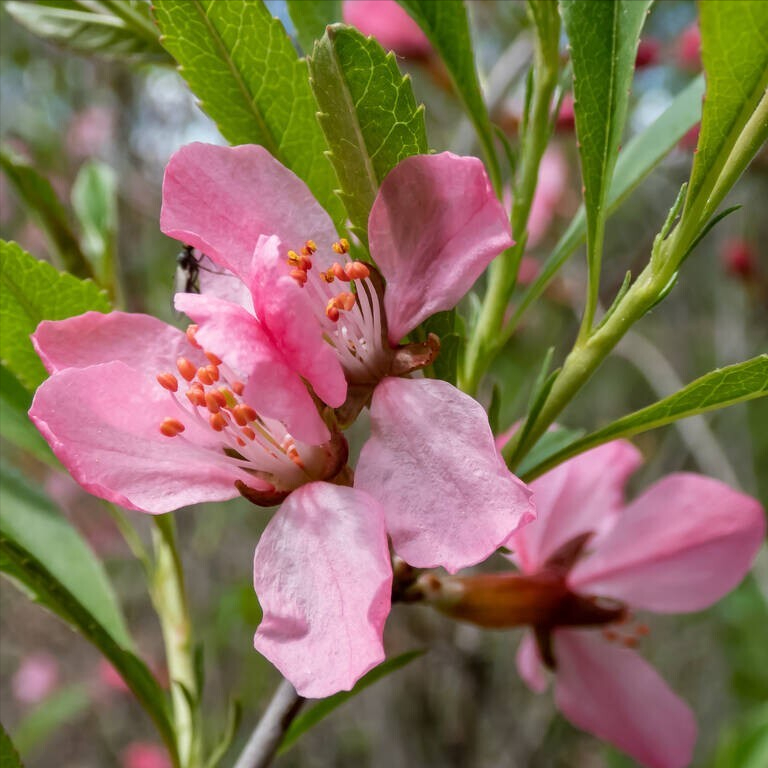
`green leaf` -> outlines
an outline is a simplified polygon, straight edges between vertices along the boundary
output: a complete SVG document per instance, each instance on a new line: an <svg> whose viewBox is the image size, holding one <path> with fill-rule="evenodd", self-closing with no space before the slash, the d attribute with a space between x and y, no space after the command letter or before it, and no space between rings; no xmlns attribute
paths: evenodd
<svg viewBox="0 0 768 768"><path fill-rule="evenodd" d="M17 751L1 722L0 725L0 768L24 768Z"/></svg>
<svg viewBox="0 0 768 768"><path fill-rule="evenodd" d="M242 0L238 2L217 2L213 0L154 0L154 15L163 35L162 43L178 62L180 72L200 101L200 106L216 123L223 136L232 144L256 143L265 147L275 158L302 178L339 227L344 219L342 207L334 192L339 182L325 153L327 145L315 115L317 107L309 85L306 61L299 58L291 40L279 20L272 17L261 0Z"/></svg>
<svg viewBox="0 0 768 768"><path fill-rule="evenodd" d="M746 712L737 722L724 730L718 744L715 756L710 768L764 768L768 762L768 706L763 706Z"/></svg>
<svg viewBox="0 0 768 768"><path fill-rule="evenodd" d="M0 319L3 329L0 345L0 361L30 390L34 390L47 376L46 371L33 348L29 337L42 320L58 320L81 314L90 310L109 312L110 306L105 294L95 283L78 279L67 273L60 273L48 263L36 260L16 243L0 241Z"/></svg>
<svg viewBox="0 0 768 768"><path fill-rule="evenodd" d="M44 700L19 723L14 730L14 738L18 751L28 757L33 749L42 745L58 728L79 717L89 708L91 701L86 684L80 684L66 687L56 691Z"/></svg>
<svg viewBox="0 0 768 768"><path fill-rule="evenodd" d="M341 0L287 0L288 11L296 29L299 42L304 52L311 53L315 41L320 39L324 33L326 27L330 24L342 21L342 5Z"/></svg>
<svg viewBox="0 0 768 768"><path fill-rule="evenodd" d="M585 319L591 324L599 288L600 267L608 191L612 178L626 119L629 91L634 70L634 63L641 29L652 0L593 0L587 3L576 0L561 0L562 15L569 42L573 69L574 109L586 206L589 279L589 301Z"/></svg>
<svg viewBox="0 0 768 768"><path fill-rule="evenodd" d="M707 81L707 89L697 150L691 173L685 212L701 207L708 208L707 201L744 127L765 94L768 83L768 4L761 0L708 0L699 4L702 42L702 59Z"/></svg>
<svg viewBox="0 0 768 768"><path fill-rule="evenodd" d="M466 8L462 0L396 0L418 24L444 62L459 97L470 119L474 125L485 154L490 176L498 193L501 183L500 171L494 145L494 134L480 86L475 64Z"/></svg>
<svg viewBox="0 0 768 768"><path fill-rule="evenodd" d="M65 269L80 277L88 277L92 275L72 227L67 213L48 180L40 174L22 158L5 145L0 150L0 167L23 203L35 218L48 237L52 247Z"/></svg>
<svg viewBox="0 0 768 768"><path fill-rule="evenodd" d="M117 182L116 175L112 168L98 160L89 160L84 163L79 170L71 192L71 203L81 227L81 245L91 265L98 282L105 287L114 285L114 260L116 247L117 209Z"/></svg>
<svg viewBox="0 0 768 768"><path fill-rule="evenodd" d="M210 753L206 762L206 768L217 768L228 750L235 736L241 720L242 712L242 708L239 701L232 699L229 703L225 729L215 744Z"/></svg>
<svg viewBox="0 0 768 768"><path fill-rule="evenodd" d="M101 566L77 534L44 497L24 485L19 476L3 468L1 497L3 514L0 520L0 570L26 591L35 600L55 613L75 628L90 642L95 645L115 668L155 722L162 737L174 755L176 748L165 695L146 666L130 649L130 640Z"/></svg>
<svg viewBox="0 0 768 768"><path fill-rule="evenodd" d="M400 669L425 653L422 649L408 652L387 660L369 672L357 682L351 691L343 691L320 701L294 719L284 735L277 754L282 754L292 747L299 738L337 708L379 680Z"/></svg>
<svg viewBox="0 0 768 768"><path fill-rule="evenodd" d="M428 375L456 384L459 361L466 335L466 331L463 320L456 310L452 310L439 312L427 319L421 327L424 339L430 333L436 334L440 339L440 351Z"/></svg>
<svg viewBox="0 0 768 768"><path fill-rule="evenodd" d="M531 480L573 456L612 440L631 437L636 434L666 425L680 419L768 395L768 353L750 360L715 370L695 380L676 393L640 410L634 412L572 443L527 471L522 476L525 481Z"/></svg>
<svg viewBox="0 0 768 768"><path fill-rule="evenodd" d="M607 214L613 213L690 129L699 122L701 114L701 101L704 91L704 78L698 77L678 94L664 113L641 133L633 137L619 153L606 204ZM516 310L510 328L514 326L525 311L542 293L553 277L567 260L584 241L586 236L586 215L582 205L550 254L536 279L526 290Z"/></svg>
<svg viewBox="0 0 768 768"><path fill-rule="evenodd" d="M129 648L132 642L114 592L102 564L78 532L52 503L49 499L25 483L20 475L6 465L0 465L0 476L2 483L0 490L3 512L0 522L0 532L17 543L46 565L50 574L77 597L82 605L120 645Z"/></svg>
<svg viewBox="0 0 768 768"><path fill-rule="evenodd" d="M31 405L31 395L9 371L4 366L0 365L0 435L11 444L29 452L37 458L53 467L61 467L46 442L30 420L27 413Z"/></svg>
<svg viewBox="0 0 768 768"><path fill-rule="evenodd" d="M2 5L14 19L37 36L80 53L96 54L109 58L121 58L170 64L171 60L159 43L159 35L150 18L149 4L138 0L39 0L35 2L6 2Z"/></svg>
<svg viewBox="0 0 768 768"><path fill-rule="evenodd" d="M580 429L576 430L563 428L559 428L545 432L534 445L515 469L515 473L522 476L538 465L542 463L582 436L586 430Z"/></svg>
<svg viewBox="0 0 768 768"><path fill-rule="evenodd" d="M401 160L411 155L428 152L423 107L416 105L409 78L400 73L393 53L386 53L374 38L366 38L354 28L333 24L316 45L309 61L312 88L320 108L319 121L331 149L330 158L336 170L341 187L340 196L349 215L353 231L366 245L368 216L380 185L386 175Z"/></svg>

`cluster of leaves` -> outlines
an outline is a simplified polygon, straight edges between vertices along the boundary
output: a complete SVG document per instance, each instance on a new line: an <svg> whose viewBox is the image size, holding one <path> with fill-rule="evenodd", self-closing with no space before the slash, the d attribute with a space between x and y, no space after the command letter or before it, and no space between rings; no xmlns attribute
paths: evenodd
<svg viewBox="0 0 768 768"><path fill-rule="evenodd" d="M604 442L662 426L676 420L768 394L768 355L706 374L677 393L585 436L565 430L546 431L561 409L596 368L631 324L666 295L688 253L719 217L716 210L767 135L765 87L768 83L768 6L759 2L710 1L701 5L704 64L708 74L708 97L702 114L703 78L695 79L654 123L619 150L625 127L635 51L651 0L561 1L559 16L547 0L529 0L538 53L529 89L515 189L530 197L551 125L550 97L562 71L558 42L561 17L570 45L585 200L533 282L523 290L512 317L494 311L491 285L481 310L467 319L445 312L424 327L443 336L443 353L432 373L451 382L476 382L564 263L587 241L589 283L582 331L573 353L580 361L549 374L549 357L535 384L524 424L505 456L527 478L534 478L561 461ZM261 0L154 0L152 15L146 2L7 2L4 9L35 34L76 51L141 63L174 64L228 142L261 144L306 182L340 229L350 228L365 248L368 213L384 176L405 157L429 151L424 115L393 54L341 21L339 0L287 0L304 56ZM65 273L37 260L13 243L2 243L0 382L2 437L51 465L57 462L25 417L33 392L46 375L28 339L42 319L59 319L90 311L106 312L119 297L114 278L114 180L104 165L87 165L76 183L72 201L79 225L75 230L47 180L8 150L0 154L3 171L49 237ZM114 594L100 563L51 503L8 468L3 468L3 507L19 511L4 515L0 527L0 568L42 604L75 627L111 661L153 719L178 765L179 757L169 701L144 663L137 656ZM633 282L630 275L607 313L595 323L605 222L687 131L701 119L703 127L691 178L658 238L648 268ZM492 182L500 192L503 175L496 136L478 80L465 5L461 0L398 0L426 34L449 75L456 95L476 130ZM282 744L285 749L327 712L376 679L410 661L411 655L392 660L359 683L355 691L326 701L295 722ZM513 272L498 303L505 311L525 241L523 230L519 252L508 260ZM472 352L473 340L483 338L482 323L495 316L502 321L491 329L493 342ZM211 767L225 753L237 721L234 716L224 738L208 755ZM527 216L524 201L518 205L524 229Z"/></svg>

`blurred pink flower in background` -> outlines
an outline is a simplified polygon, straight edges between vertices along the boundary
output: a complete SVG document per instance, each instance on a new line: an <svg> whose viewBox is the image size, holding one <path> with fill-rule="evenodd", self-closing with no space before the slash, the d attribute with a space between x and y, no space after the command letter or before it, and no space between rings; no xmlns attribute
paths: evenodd
<svg viewBox="0 0 768 768"><path fill-rule="evenodd" d="M372 36L386 49L391 50L403 57L420 59L428 57L431 52L431 46L428 40L417 24L395 0L343 0L343 18L345 23L355 27L366 35Z"/></svg>
<svg viewBox="0 0 768 768"><path fill-rule="evenodd" d="M566 93L563 98L557 115L555 121L555 127L558 132L569 133L574 132L575 124L574 99L572 93Z"/></svg>
<svg viewBox="0 0 768 768"><path fill-rule="evenodd" d="M67 152L76 158L84 158L101 155L107 147L115 130L115 114L109 107L92 105L73 115L68 125L65 139Z"/></svg>
<svg viewBox="0 0 768 768"><path fill-rule="evenodd" d="M137 742L130 743L124 750L121 755L121 762L122 768L172 768L171 762L165 749L158 745L150 742Z"/></svg>
<svg viewBox="0 0 768 768"><path fill-rule="evenodd" d="M27 704L37 704L46 698L57 687L59 680L59 665L56 658L46 652L37 652L23 657L20 665L12 679L12 689L14 697L20 702Z"/></svg>
<svg viewBox="0 0 768 768"><path fill-rule="evenodd" d="M691 72L698 72L701 68L702 64L701 59L701 35L698 22L693 22L680 33L675 43L675 51L677 63L681 68Z"/></svg>
<svg viewBox="0 0 768 768"><path fill-rule="evenodd" d="M722 265L728 274L744 281L749 281L757 275L757 254L753 245L745 239L738 238L727 240L722 246L720 255Z"/></svg>
<svg viewBox="0 0 768 768"><path fill-rule="evenodd" d="M98 663L98 672L99 680L110 690L122 692L130 692L129 688L120 674L109 661L102 657Z"/></svg>
<svg viewBox="0 0 768 768"><path fill-rule="evenodd" d="M701 127L701 123L697 123L684 134L678 142L678 147L683 150L688 152L695 151L698 144L699 136Z"/></svg>
<svg viewBox="0 0 768 768"><path fill-rule="evenodd" d="M556 145L550 145L544 153L540 162L538 181L532 203L528 223L528 246L534 248L541 242L556 215L558 205L561 201L565 192L568 178L568 165L562 150Z"/></svg>
<svg viewBox="0 0 768 768"><path fill-rule="evenodd" d="M637 49L635 65L636 69L641 69L652 66L658 63L661 50L661 44L658 39L651 37L643 37L640 41Z"/></svg>

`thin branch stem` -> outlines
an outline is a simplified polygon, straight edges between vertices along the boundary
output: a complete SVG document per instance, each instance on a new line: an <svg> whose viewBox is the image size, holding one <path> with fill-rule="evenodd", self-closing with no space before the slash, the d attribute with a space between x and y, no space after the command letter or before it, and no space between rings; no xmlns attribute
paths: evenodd
<svg viewBox="0 0 768 768"><path fill-rule="evenodd" d="M234 768L265 768L270 765L289 726L298 713L303 704L305 699L297 694L294 688L287 680L282 680L267 708L250 737L246 745L235 764Z"/></svg>

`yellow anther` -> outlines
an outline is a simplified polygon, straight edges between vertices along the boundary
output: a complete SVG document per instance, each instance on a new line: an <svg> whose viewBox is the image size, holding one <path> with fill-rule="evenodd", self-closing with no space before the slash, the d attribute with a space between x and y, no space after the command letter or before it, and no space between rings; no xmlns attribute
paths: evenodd
<svg viewBox="0 0 768 768"><path fill-rule="evenodd" d="M350 246L349 242L346 238L342 238L338 241L332 244L332 248L337 254L342 255L348 253Z"/></svg>

